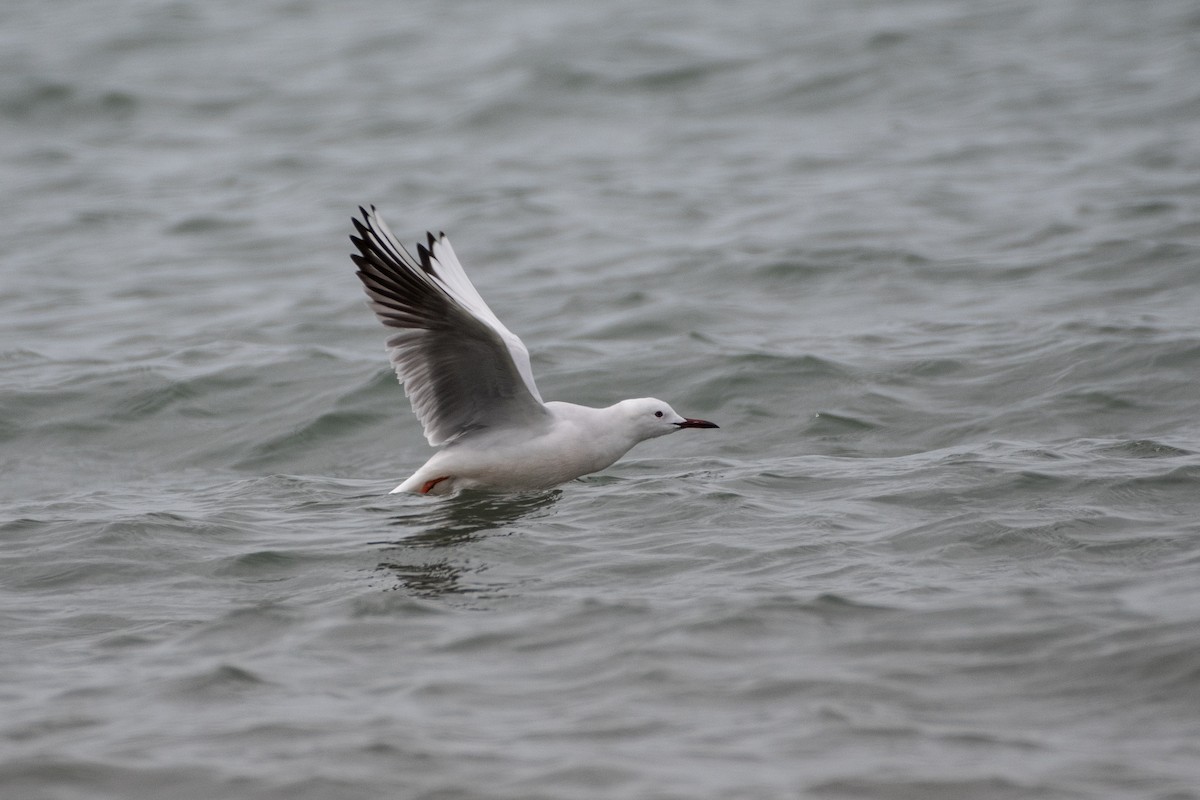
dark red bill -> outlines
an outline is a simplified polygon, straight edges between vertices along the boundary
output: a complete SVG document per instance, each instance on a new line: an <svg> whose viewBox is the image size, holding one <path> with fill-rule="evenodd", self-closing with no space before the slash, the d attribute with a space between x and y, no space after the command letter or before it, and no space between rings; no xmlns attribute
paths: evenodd
<svg viewBox="0 0 1200 800"><path fill-rule="evenodd" d="M685 418L684 422L676 423L679 428L719 428L718 424L708 421L699 419Z"/></svg>

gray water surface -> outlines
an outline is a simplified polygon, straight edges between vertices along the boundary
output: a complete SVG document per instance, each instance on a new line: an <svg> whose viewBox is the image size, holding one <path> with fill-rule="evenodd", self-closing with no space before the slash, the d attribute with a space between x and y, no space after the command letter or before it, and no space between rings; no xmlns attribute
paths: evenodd
<svg viewBox="0 0 1200 800"><path fill-rule="evenodd" d="M1200 798L1200 11L1185 1L646 3L123 2L8 2L0 12L0 169L5 223L0 262L0 796L33 800L92 798L480 799ZM430 454L396 381L348 258L351 213L373 202L407 242L444 229L485 299L529 347L544 397L597 405L649 394L723 426L642 444L614 468L544 493L435 500L386 494Z"/></svg>

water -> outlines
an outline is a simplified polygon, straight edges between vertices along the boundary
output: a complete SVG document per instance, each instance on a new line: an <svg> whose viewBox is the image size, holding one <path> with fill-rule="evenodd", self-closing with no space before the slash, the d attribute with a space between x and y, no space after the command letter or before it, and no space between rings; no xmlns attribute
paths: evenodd
<svg viewBox="0 0 1200 800"><path fill-rule="evenodd" d="M1200 798L1200 328L1200 16L1191 2L1031 2L554 3L8 2L0 13L0 166L6 234L0 242L0 565L0 796L16 798L1006 798ZM548 493L432 501L385 494L429 454L383 354L384 331L365 308L348 256L351 213L373 201L406 240L445 229L489 304L529 345L543 396L598 405L650 393L723 427L643 444L616 467Z"/></svg>

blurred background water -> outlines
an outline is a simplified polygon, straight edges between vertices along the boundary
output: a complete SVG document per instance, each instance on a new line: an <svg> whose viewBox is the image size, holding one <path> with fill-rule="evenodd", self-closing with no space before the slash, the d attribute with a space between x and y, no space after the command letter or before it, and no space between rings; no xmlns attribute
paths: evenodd
<svg viewBox="0 0 1200 800"><path fill-rule="evenodd" d="M1185 0L878 0L665 4L508 2L9 0L0 11L0 178L4 184L0 308L0 795L7 798L1071 798L1200 798L1200 9ZM484 297L530 348L543 396L595 405L652 393L723 428L644 444L617 466L549 493L436 501L385 494L429 455L348 261L350 217L360 203L375 203L404 240L445 229Z"/></svg>

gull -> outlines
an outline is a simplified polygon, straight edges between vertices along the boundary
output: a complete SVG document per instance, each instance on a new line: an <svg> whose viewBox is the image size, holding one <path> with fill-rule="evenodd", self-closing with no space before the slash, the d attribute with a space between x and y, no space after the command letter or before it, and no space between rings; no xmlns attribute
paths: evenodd
<svg viewBox="0 0 1200 800"><path fill-rule="evenodd" d="M372 206L352 221L357 233L349 237L359 252L351 255L373 311L384 325L397 331L386 341L391 363L431 446L441 447L422 467L392 491L434 495L450 494L466 489L512 492L546 489L610 466L641 441L692 428L718 428L713 422L682 417L663 401L652 398L628 399L602 409L542 399L534 380L528 351L522 341L502 324L470 282L444 233L427 233L427 244L416 246L416 259L401 245Z"/></svg>

